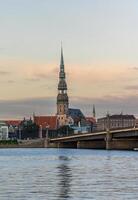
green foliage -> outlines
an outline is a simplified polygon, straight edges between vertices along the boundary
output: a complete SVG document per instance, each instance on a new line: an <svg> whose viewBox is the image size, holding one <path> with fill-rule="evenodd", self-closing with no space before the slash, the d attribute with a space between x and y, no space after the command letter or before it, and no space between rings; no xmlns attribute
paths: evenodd
<svg viewBox="0 0 138 200"><path fill-rule="evenodd" d="M18 141L16 140L0 140L0 146L1 144L4 145L10 144L8 145L14 144L18 144Z"/></svg>
<svg viewBox="0 0 138 200"><path fill-rule="evenodd" d="M21 135L22 139L33 138L38 138L38 134L39 128L30 118L30 120L26 120L22 121L21 126L21 132L22 130Z"/></svg>

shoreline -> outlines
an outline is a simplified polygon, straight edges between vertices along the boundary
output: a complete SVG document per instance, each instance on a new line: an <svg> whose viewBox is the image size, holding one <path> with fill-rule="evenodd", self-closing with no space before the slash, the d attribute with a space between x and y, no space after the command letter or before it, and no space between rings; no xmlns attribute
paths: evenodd
<svg viewBox="0 0 138 200"><path fill-rule="evenodd" d="M5 143L2 144L1 142L0 147L1 148L42 148L46 147L44 145L44 141L46 140L42 139L35 139L31 140L17 140L17 141L16 145L15 143L7 143L3 144Z"/></svg>

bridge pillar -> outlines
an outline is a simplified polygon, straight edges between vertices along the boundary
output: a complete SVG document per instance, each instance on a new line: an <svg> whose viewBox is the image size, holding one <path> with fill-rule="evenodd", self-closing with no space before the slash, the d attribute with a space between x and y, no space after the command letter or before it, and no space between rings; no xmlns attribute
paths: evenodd
<svg viewBox="0 0 138 200"><path fill-rule="evenodd" d="M111 134L110 130L107 130L105 141L106 141L106 148L107 150L111 150L112 148L112 132Z"/></svg>

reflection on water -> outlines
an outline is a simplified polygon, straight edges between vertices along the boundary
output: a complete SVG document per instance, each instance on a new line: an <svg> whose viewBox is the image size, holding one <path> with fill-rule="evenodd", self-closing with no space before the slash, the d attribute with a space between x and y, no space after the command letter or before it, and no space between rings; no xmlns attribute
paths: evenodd
<svg viewBox="0 0 138 200"><path fill-rule="evenodd" d="M60 190L58 198L58 200L61 199L69 199L70 195L71 179L72 175L71 173L71 169L69 167L69 163L70 159L66 156L59 156L60 163L58 167L57 167L59 171L58 170L59 182Z"/></svg>
<svg viewBox="0 0 138 200"><path fill-rule="evenodd" d="M51 149L0 149L0 200L82 200L80 199L89 200L130 200L128 199L134 200L138 199L138 152L126 151L113 151L91 150Z"/></svg>

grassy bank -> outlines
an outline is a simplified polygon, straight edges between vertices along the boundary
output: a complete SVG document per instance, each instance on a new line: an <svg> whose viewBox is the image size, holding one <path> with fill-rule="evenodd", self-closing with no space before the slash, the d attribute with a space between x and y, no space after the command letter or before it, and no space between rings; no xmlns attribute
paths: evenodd
<svg viewBox="0 0 138 200"><path fill-rule="evenodd" d="M15 145L16 144L17 146L18 142L17 140L0 140L0 145L13 145L11 144Z"/></svg>

